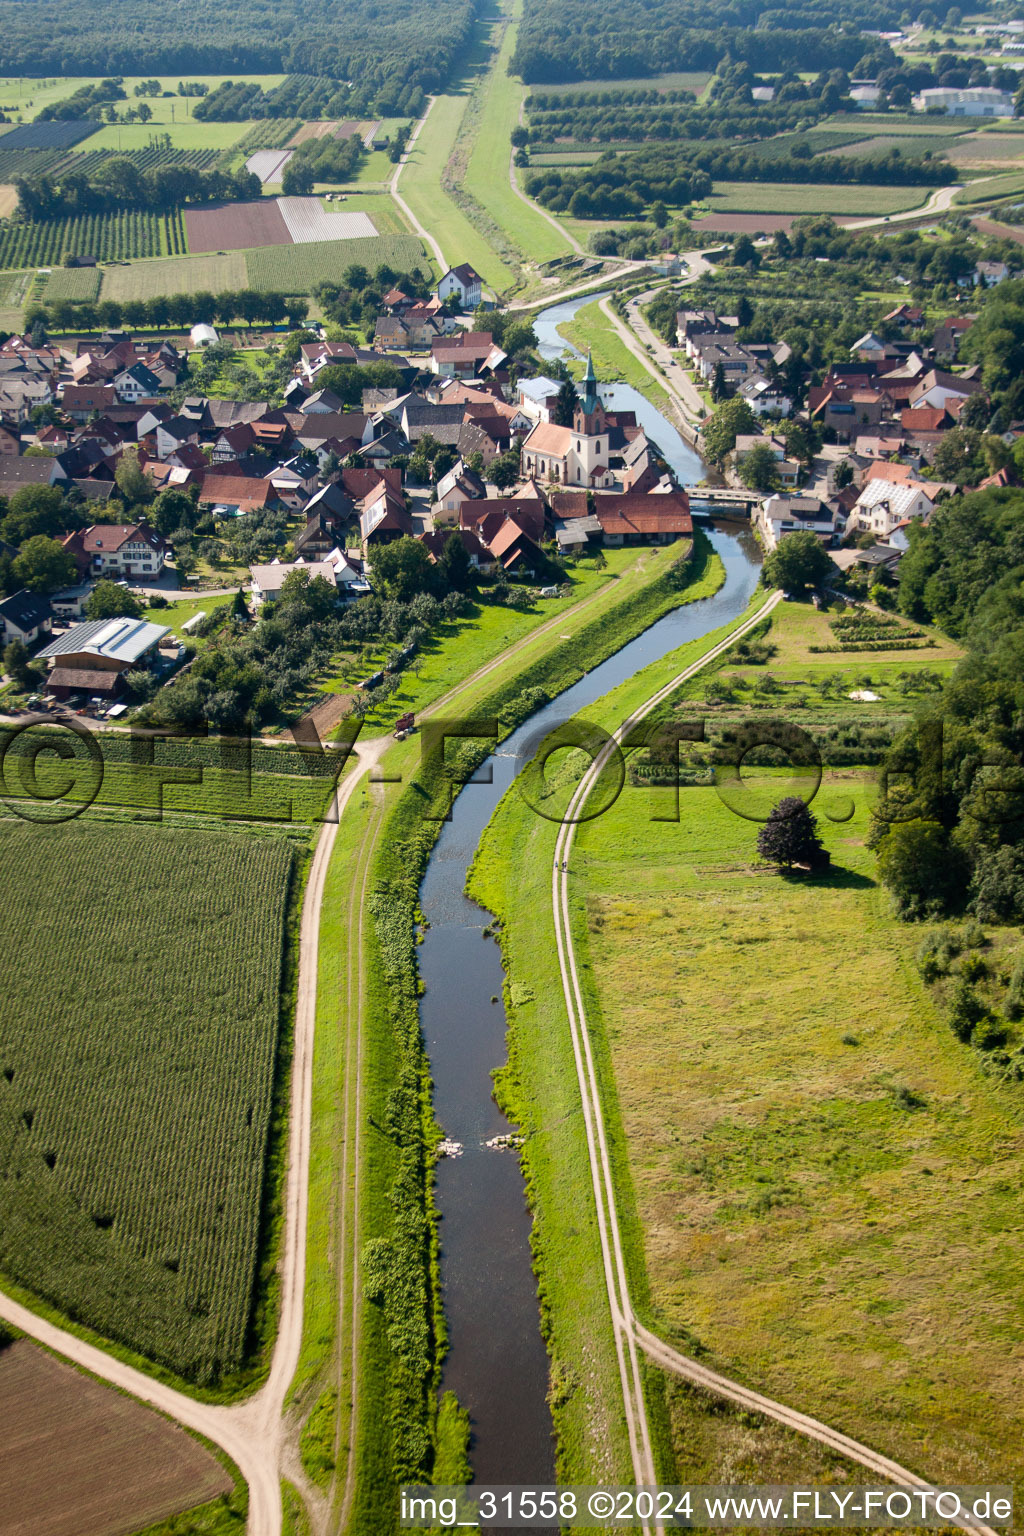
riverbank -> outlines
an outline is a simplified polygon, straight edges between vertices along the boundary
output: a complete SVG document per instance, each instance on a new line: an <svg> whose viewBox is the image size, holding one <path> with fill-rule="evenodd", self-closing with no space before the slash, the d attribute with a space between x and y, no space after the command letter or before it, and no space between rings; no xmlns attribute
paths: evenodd
<svg viewBox="0 0 1024 1536"><path fill-rule="evenodd" d="M380 802L382 820L368 844L367 918L362 961L367 980L362 1016L364 1073L360 1135L368 1144L360 1158L359 1236L363 1289L362 1320L354 1344L355 1368L348 1379L359 1403L354 1445L338 1443L339 1458L354 1454L354 1493L346 1529L389 1531L395 1478L430 1474L439 1364L444 1347L431 1190L434 1149L438 1138L430 1103L428 1067L419 1034L416 929L418 883L440 826L422 819L424 796L439 789L438 776L420 765L421 741L415 738L389 748L384 771L404 776L405 785L362 786L343 817L326 897L328 917L321 938L322 987L314 1084L313 1172L310 1193L309 1285L303 1357L293 1399L300 1414L309 1415L333 1378L328 1362L354 1342L350 1333L339 1339L331 1329L331 1305L349 1284L332 1266L341 1191L331 1164L331 1140L342 1112L345 1037L355 1022L342 971L350 975L357 941L343 905L352 877L351 858L367 834L372 803ZM454 695L452 712L499 715L505 735L544 697L559 693L678 603L681 596L670 564L679 549L644 552L642 578L624 600L611 583L567 641L557 631L533 638L514 659ZM684 584L705 573L701 558L685 566ZM386 1286L377 1282L383 1268L393 1278ZM448 1432L445 1461L455 1456Z"/></svg>
<svg viewBox="0 0 1024 1536"><path fill-rule="evenodd" d="M517 789L508 791L486 828L471 870L469 894L497 916L506 974L505 1001L509 1027L507 1064L496 1076L499 1102L524 1135L522 1158L534 1220L533 1246L543 1324L551 1360L550 1404L558 1440L558 1477L595 1481L628 1477L631 1465L601 1263L599 1238L569 1034L559 1003L561 993L550 903L550 871L558 825L531 809ZM663 681L720 637L715 635L692 640L623 682L622 690L644 687L655 674ZM743 600L727 628L739 622L748 588L737 588L735 570L731 586ZM656 1441L667 1435L667 1417L652 1415ZM614 717L602 710L602 723L612 725L629 712L617 705ZM699 608L687 607L688 623L699 627ZM591 719L602 707L595 702L580 712ZM717 571L707 583L710 590L721 589ZM690 597L707 596L705 589L695 585ZM555 766L551 776L556 784L565 774Z"/></svg>

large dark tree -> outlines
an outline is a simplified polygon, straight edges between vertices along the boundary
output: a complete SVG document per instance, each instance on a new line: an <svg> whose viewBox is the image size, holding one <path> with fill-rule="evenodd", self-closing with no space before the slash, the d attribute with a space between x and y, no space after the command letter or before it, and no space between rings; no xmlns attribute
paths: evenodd
<svg viewBox="0 0 1024 1536"><path fill-rule="evenodd" d="M562 383L552 415L553 422L559 426L572 427L579 398L574 381L570 378Z"/></svg>
<svg viewBox="0 0 1024 1536"><path fill-rule="evenodd" d="M758 833L757 845L760 858L770 863L786 868L799 864L813 865L820 861L823 848L817 829L817 822L804 801L799 796L784 797L773 809Z"/></svg>

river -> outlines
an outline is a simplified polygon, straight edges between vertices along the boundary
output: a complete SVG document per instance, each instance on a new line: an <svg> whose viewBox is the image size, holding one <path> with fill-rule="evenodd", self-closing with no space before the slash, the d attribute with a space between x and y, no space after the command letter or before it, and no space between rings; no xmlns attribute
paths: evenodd
<svg viewBox="0 0 1024 1536"><path fill-rule="evenodd" d="M664 654L740 615L758 583L759 554L747 527L721 524L709 535L726 568L726 581L716 596L680 607L661 619L527 721L490 757L491 783L474 782L460 793L432 854L421 887L421 907L429 925L417 955L425 987L420 1016L434 1083L434 1108L445 1135L463 1144L464 1155L440 1161L437 1171L437 1201L441 1216L441 1283L450 1339L442 1381L469 1411L472 1425L471 1461L476 1482L544 1485L554 1477L554 1446L547 1398L548 1362L540 1332L537 1294L529 1244L531 1220L517 1156L485 1147L486 1142L513 1129L494 1103L491 1074L506 1058L502 963L497 942L481 937L490 915L464 895L467 873L482 834L497 805L543 731L568 718ZM601 389L606 405L634 410L683 484L694 484L703 474L702 462L657 411L629 385ZM556 331L586 299L549 308L536 322L542 356L551 357L568 350Z"/></svg>

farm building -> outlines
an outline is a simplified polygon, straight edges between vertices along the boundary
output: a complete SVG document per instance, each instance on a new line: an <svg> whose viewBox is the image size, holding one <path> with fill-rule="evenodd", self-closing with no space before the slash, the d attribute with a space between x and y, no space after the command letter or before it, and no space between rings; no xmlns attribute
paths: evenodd
<svg viewBox="0 0 1024 1536"><path fill-rule="evenodd" d="M955 117L1012 117L1014 112L1014 99L1008 92L992 87L983 86L962 89L942 88L925 89L913 98L914 110L944 109L947 115Z"/></svg>
<svg viewBox="0 0 1024 1536"><path fill-rule="evenodd" d="M200 349L219 343L219 335L215 328L209 324L199 323L190 328L190 341L193 348Z"/></svg>
<svg viewBox="0 0 1024 1536"><path fill-rule="evenodd" d="M107 698L116 696L120 690L123 673L149 665L160 642L169 632L168 627L129 617L89 621L76 625L52 641L38 653L41 658L54 663L46 684L46 691L63 700L73 693L82 692Z"/></svg>

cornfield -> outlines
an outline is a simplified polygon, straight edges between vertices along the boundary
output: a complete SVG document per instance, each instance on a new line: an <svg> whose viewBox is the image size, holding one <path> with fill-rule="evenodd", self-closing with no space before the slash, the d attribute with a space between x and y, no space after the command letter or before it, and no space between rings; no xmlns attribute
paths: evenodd
<svg viewBox="0 0 1024 1536"><path fill-rule="evenodd" d="M5 984L0 1002L0 1270L76 1320L199 1383L216 1382L238 1370L245 1359L259 1253L261 1204L275 1072L285 919L293 856L286 838L92 820L42 827L11 818L0 821L0 882L5 893Z"/></svg>

